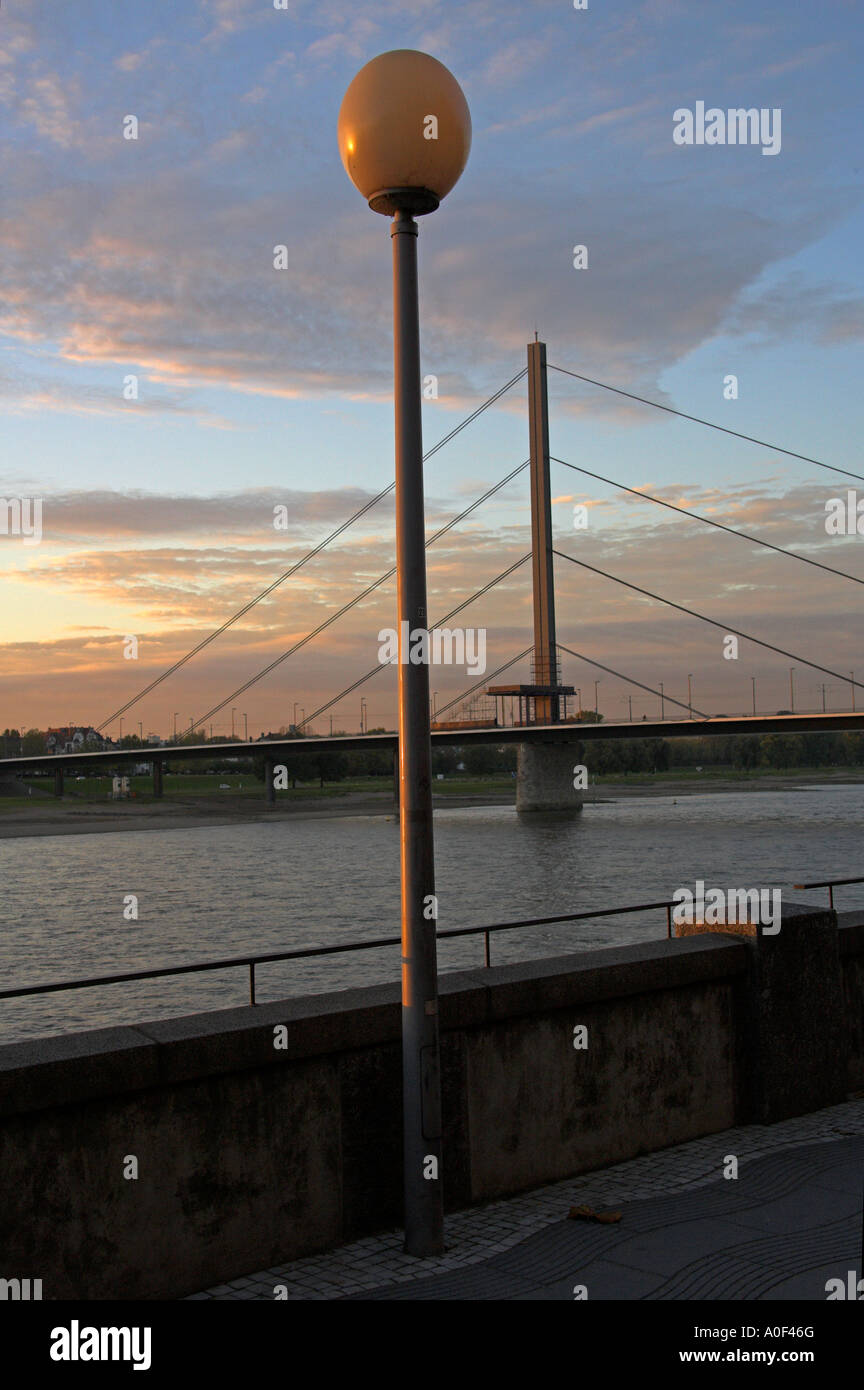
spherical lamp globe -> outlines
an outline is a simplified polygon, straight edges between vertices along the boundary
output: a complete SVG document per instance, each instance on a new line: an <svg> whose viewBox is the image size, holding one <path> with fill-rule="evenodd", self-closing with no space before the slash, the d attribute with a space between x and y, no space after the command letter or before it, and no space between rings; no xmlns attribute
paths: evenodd
<svg viewBox="0 0 864 1390"><path fill-rule="evenodd" d="M338 119L338 141L341 158L351 180L376 212L391 216L400 211L415 215L432 212L456 183L467 161L471 142L471 120L466 99L456 79L436 58L418 51L402 49L384 53L368 62L353 79L344 96Z"/></svg>

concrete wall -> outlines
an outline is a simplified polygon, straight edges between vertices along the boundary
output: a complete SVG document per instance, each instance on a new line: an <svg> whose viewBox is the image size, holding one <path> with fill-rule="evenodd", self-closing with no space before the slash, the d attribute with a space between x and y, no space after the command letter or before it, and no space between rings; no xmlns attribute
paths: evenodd
<svg viewBox="0 0 864 1390"><path fill-rule="evenodd" d="M0 1047L0 1276L43 1278L44 1298L170 1298L400 1223L401 1208L400 1009L397 986L385 986ZM707 935L443 976L441 994L442 1080L445 1123L444 1192L448 1210L500 1196L747 1121L773 1082L753 1015L756 941ZM843 964L842 1049L860 1066L863 940L845 930L839 956ZM574 1026L588 1027L588 1048L574 1050ZM798 926L826 921L830 914L798 912ZM275 1026L286 1025L287 1049L273 1048ZM138 1180L122 1176L130 1155L138 1158ZM795 1005L803 1014L808 1008L805 980ZM775 1095L788 1104L781 1075ZM803 1051L794 1065L808 1072ZM796 912L784 906L784 927Z"/></svg>
<svg viewBox="0 0 864 1390"><path fill-rule="evenodd" d="M838 939L843 985L844 1020L845 1030L845 1052L847 1060L846 1084L849 1091L864 1091L864 913L840 913Z"/></svg>

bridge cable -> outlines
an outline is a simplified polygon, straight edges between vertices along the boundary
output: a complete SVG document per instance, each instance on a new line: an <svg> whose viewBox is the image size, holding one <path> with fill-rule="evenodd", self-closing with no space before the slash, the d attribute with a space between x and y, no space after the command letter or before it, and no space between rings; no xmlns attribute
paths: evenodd
<svg viewBox="0 0 864 1390"><path fill-rule="evenodd" d="M514 658L490 673L485 674L483 679L446 704L440 707L436 712L436 718L445 712L466 699L479 688L507 670L525 657L534 649L532 644Z"/></svg>
<svg viewBox="0 0 864 1390"><path fill-rule="evenodd" d="M98 732L108 726L206 647L320 552L387 495L395 489L395 480L381 491L279 577L188 652L174 663L119 709L97 726ZM434 455L527 374L526 367L485 401L470 415L445 436L423 456L424 462Z"/></svg>
<svg viewBox="0 0 864 1390"><path fill-rule="evenodd" d="M682 507L600 475L591 471L550 455L553 461L571 469L633 494L638 497L690 517L702 523L730 533L756 545L767 548L864 586L864 579L858 577L807 557L796 552L743 532L726 524L720 523Z"/></svg>
<svg viewBox="0 0 864 1390"><path fill-rule="evenodd" d="M290 656L335 622L348 611L381 586L397 572L395 565L325 620L257 673L225 699L193 723L193 729L205 723L214 715L272 671ZM526 460L466 508L425 542L427 548L495 493L505 486L529 464ZM312 715L305 721L306 725L316 716Z"/></svg>
<svg viewBox="0 0 864 1390"><path fill-rule="evenodd" d="M529 552L438 621L433 627L447 622L470 604L493 588L531 558L531 552ZM388 663L379 663L335 697L317 709L304 721L307 725L379 672L387 667ZM523 655L530 651L530 646Z"/></svg>
<svg viewBox="0 0 864 1390"><path fill-rule="evenodd" d="M624 390L549 363L553 370L581 381L685 419L786 455L807 462L824 469L834 471L859 480L864 481L864 476L823 462L703 419Z"/></svg>
<svg viewBox="0 0 864 1390"><path fill-rule="evenodd" d="M562 650L583 661L644 690L655 695L663 701L668 701L685 709L693 710L693 707L672 697L664 692L659 691L584 655L574 651L560 642L555 644ZM696 709L696 714L705 719L710 719L712 716Z"/></svg>
<svg viewBox="0 0 864 1390"><path fill-rule="evenodd" d="M623 586L718 628L726 633L735 635L813 669L828 674L844 683L864 688L864 682L857 681L830 668L825 667L749 634L722 623L687 607L672 601L558 550L553 548L553 553L577 565Z"/></svg>

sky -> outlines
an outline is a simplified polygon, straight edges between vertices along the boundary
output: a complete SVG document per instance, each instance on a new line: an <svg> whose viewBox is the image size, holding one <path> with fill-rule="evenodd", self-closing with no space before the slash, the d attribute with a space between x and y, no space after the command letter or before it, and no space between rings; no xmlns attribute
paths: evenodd
<svg viewBox="0 0 864 1390"><path fill-rule="evenodd" d="M344 172L335 140L339 104L354 74L379 52L419 48L449 66L472 111L472 151L459 183L419 229L422 373L437 378L437 398L423 401L424 448L430 449L525 366L526 345L538 333L553 364L766 442L752 444L549 371L551 453L611 480L607 484L552 463L555 548L717 620L716 628L556 558L558 640L587 657L686 701L688 673L696 709L723 714L759 709L789 708L789 665L798 707L850 708L849 671L861 664L859 586L639 499L623 487L649 493L864 579L858 534L827 535L825 503L864 483L781 450L861 475L864 297L861 128L861 9L857 3L696 5L679 0L572 5L568 0L284 0L149 0L148 4L5 0L0 18L0 499L42 502L42 540L31 545L0 505L0 728L102 723L393 481L391 258L388 220L371 212ZM275 730L320 707L376 664L379 631L396 623L392 581L235 699L231 694L395 563L392 497L388 496L124 716L123 732L167 733L209 714L215 732ZM530 547L529 483L525 471L427 551L432 622L519 560ZM524 379L427 461L424 486L430 535L529 456ZM459 622L485 630L490 673L531 644L531 571L525 566L466 609ZM779 110L781 146L675 143L676 110ZM562 675L609 719L658 713L658 700L580 659L564 656ZM334 729L357 730L365 694L369 726L395 727L396 671L390 666L332 708ZM430 673L439 706L475 682L463 668L438 666ZM724 626L793 652L794 661L741 638L737 660L724 657ZM527 659L501 679L529 680ZM574 268L574 246L587 247L587 267ZM574 506L585 505L588 525L575 529ZM285 269L274 268L274 246L286 246Z"/></svg>

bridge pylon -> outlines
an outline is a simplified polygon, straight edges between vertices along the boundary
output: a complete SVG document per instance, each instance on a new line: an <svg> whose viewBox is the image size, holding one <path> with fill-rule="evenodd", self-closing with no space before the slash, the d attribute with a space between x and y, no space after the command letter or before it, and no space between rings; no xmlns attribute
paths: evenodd
<svg viewBox="0 0 864 1390"><path fill-rule="evenodd" d="M504 724L508 698L513 723L536 725L562 724L568 720L568 700L575 695L575 687L562 684L556 637L546 344L536 340L527 347L534 640L531 681L526 684L489 686L486 693L494 698ZM547 743L520 744L517 780L517 809L521 812L555 812L581 810L582 793L573 787L572 740L552 739ZM514 717L514 701L518 701L518 720Z"/></svg>

